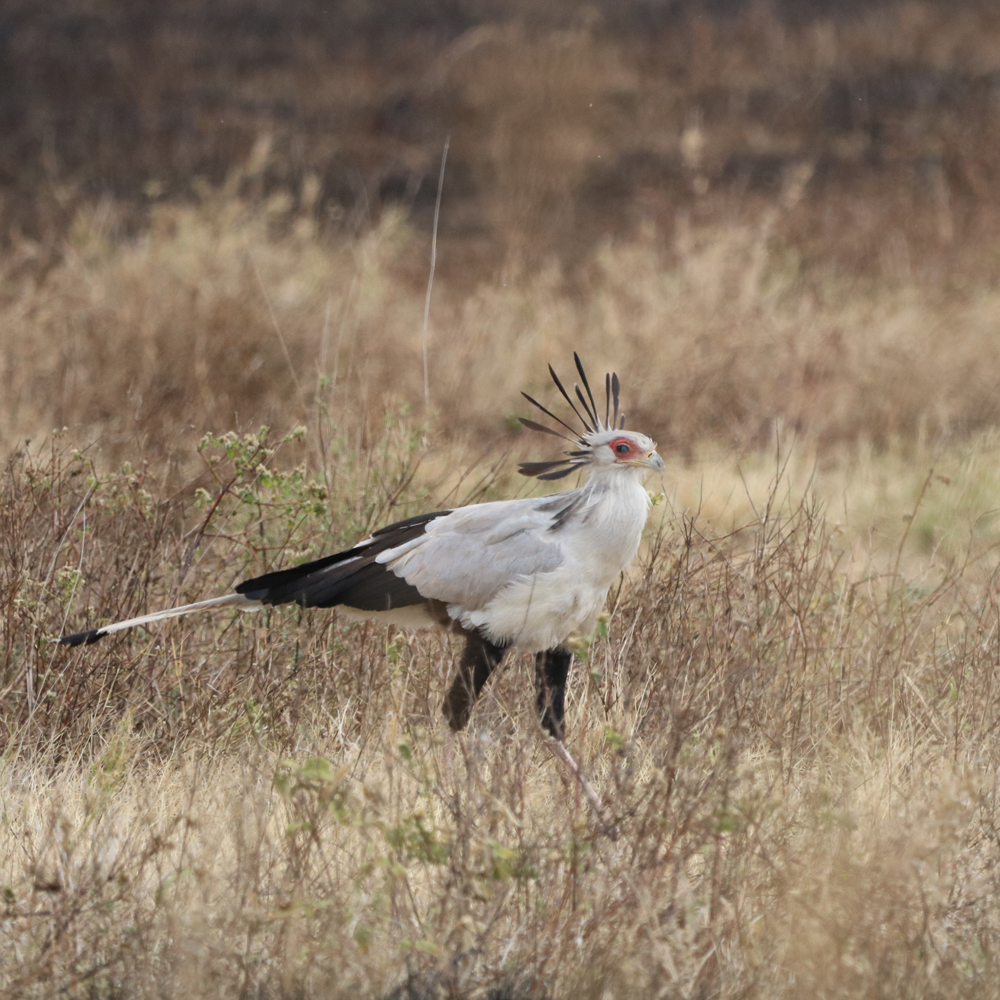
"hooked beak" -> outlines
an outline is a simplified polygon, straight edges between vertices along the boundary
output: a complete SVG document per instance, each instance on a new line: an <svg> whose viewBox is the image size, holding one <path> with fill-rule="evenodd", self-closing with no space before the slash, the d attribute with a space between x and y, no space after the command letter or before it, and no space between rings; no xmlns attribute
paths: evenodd
<svg viewBox="0 0 1000 1000"><path fill-rule="evenodd" d="M665 468L664 462L659 454L655 451L652 451L642 458L634 460L631 464L647 468L659 472L663 472Z"/></svg>

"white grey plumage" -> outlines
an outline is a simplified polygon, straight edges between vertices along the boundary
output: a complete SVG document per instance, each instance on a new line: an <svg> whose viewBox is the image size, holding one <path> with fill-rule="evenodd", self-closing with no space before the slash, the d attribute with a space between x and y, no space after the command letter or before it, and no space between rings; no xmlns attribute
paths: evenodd
<svg viewBox="0 0 1000 1000"><path fill-rule="evenodd" d="M521 463L522 474L557 479L581 467L590 473L585 484L576 489L543 497L486 503L414 517L379 530L350 550L240 583L236 593L62 637L63 645L90 643L112 632L210 608L228 606L248 611L293 601L305 607L339 607L345 615L383 621L406 627L440 624L467 635L467 643L457 675L445 703L445 713L454 729L464 726L476 697L509 646L536 652L537 705L541 721L554 736L562 737L564 688L571 655L565 644L570 635L590 633L611 585L637 554L650 503L641 481L648 472L665 468L651 438L624 429L618 410L618 376L606 376L607 412L601 421L579 357L573 355L587 394L574 387L584 418L550 366L555 384L586 428L575 440L523 417L525 426L562 437L579 447L555 462ZM526 397L564 428L571 429L533 399Z"/></svg>
<svg viewBox="0 0 1000 1000"><path fill-rule="evenodd" d="M638 475L603 475L594 468L585 487L547 497L482 504L463 508L430 522L422 536L379 554L377 560L425 596L444 603L449 616L465 628L479 630L490 642L538 651L556 647L573 633L588 634L613 582L636 556L650 501ZM641 446L647 454L655 449L647 438Z"/></svg>

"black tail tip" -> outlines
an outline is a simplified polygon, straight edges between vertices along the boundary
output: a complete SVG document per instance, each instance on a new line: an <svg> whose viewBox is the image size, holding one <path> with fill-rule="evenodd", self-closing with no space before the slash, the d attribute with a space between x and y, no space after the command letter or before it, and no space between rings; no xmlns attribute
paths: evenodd
<svg viewBox="0 0 1000 1000"><path fill-rule="evenodd" d="M95 643L107 633L100 629L93 629L87 631L66 635L61 637L57 640L57 644L63 645L74 646L85 644L89 645Z"/></svg>

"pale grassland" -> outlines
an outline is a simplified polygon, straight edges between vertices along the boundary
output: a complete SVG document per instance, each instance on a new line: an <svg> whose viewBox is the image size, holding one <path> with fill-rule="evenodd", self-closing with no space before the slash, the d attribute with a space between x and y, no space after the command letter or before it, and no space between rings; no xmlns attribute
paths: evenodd
<svg viewBox="0 0 1000 1000"><path fill-rule="evenodd" d="M443 280L435 290L430 359L433 412L422 415L419 341L423 287L404 276L423 246L396 215L362 237L333 244L278 205L270 219L226 191L204 191L200 205L162 205L145 235L119 240L113 204L81 216L64 259L39 280L26 242L5 260L2 433L11 450L0 493L0 736L0 990L11 997L494 997L993 997L997 980L998 912L997 483L995 294L804 275L762 227L692 233L682 247L659 247L655 233L596 254L589 286L569 292L556 267L460 292ZM545 396L545 361L565 370L574 347L597 373L612 365L622 374L631 423L659 437L668 464L639 567L612 593L607 624L578 650L568 709L571 748L607 803L619 836L600 824L548 754L532 715L529 659L515 656L491 686L466 735L449 735L438 711L457 648L447 637L341 623L326 610L191 618L71 651L47 643L60 632L222 592L240 577L345 545L372 526L425 509L525 491L508 455L542 454L542 445L510 427L521 387Z"/></svg>
<svg viewBox="0 0 1000 1000"><path fill-rule="evenodd" d="M434 438L495 449L506 418L521 410L519 391L543 392L550 360L565 371L572 348L597 372L616 367L626 378L629 417L654 435L667 452L689 457L704 439L734 447L769 446L777 427L816 442L824 455L837 443L947 442L1000 419L996 390L1000 343L995 335L1000 299L991 284L957 291L947 282L901 283L877 276L853 278L826 267L802 271L798 257L773 236L774 208L755 226L680 226L681 238L667 246L653 229L628 244L608 243L594 254L584 283L569 288L558 266L506 272L471 289L439 278L435 287L428 356ZM265 424L283 430L328 411L357 434L402 404L423 407L421 348L426 246L396 213L357 239L318 238L307 206L289 214L287 199L276 198L272 216L224 191L205 190L198 205L165 204L154 210L148 231L131 240L119 239L113 203L81 213L63 258L38 277L37 247L25 241L5 258L0 381L5 399L0 434L7 444L72 423L75 441L99 441L102 459L188 463L203 432ZM800 184L792 178L788 198L794 200Z"/></svg>
<svg viewBox="0 0 1000 1000"><path fill-rule="evenodd" d="M664 476L666 495L675 510L694 513L717 532L730 531L755 522L779 471L781 475L780 496L788 503L810 496L820 501L836 547L844 551L847 576L867 573L874 565L886 570L899 557L910 576L950 571L970 563L980 568L997 546L997 520L1000 515L1000 439L994 430L985 430L964 439L943 444L895 441L878 451L864 441L851 449L821 450L790 435L778 436L770 449L756 449L743 454L708 443L697 449L693 462L673 461Z"/></svg>

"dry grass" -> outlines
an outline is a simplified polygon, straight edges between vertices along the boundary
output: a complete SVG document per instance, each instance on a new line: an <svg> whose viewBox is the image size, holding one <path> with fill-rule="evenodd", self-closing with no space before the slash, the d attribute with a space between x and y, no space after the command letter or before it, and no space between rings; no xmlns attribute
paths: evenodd
<svg viewBox="0 0 1000 1000"><path fill-rule="evenodd" d="M363 237L330 244L307 224L269 234L267 217L229 191L206 191L199 206L164 206L139 240L114 239L114 205L80 218L62 262L40 283L24 282L5 304L8 441L27 428L36 440L12 451L3 484L3 926L0 980L10 996L653 996L988 996L995 973L995 433L962 438L945 428L981 423L991 403L971 392L964 371L974 355L981 385L996 377L985 333L996 310L986 291L960 303L911 286L848 301L811 297L783 273L757 228L693 240L674 268L646 241L602 250L586 303L566 293L554 271L465 295L443 284L435 301L430 425L406 413L419 394L420 291L394 275L416 243L397 215ZM425 508L515 493L503 416L520 384L539 391L543 359L566 357L571 346L626 373L638 424L661 436L670 465L642 567L614 596L607 629L579 653L571 699L572 749L609 804L622 835L612 842L545 752L529 705L529 664L515 659L489 692L468 736L450 737L438 715L455 651L443 637L342 624L325 611L189 620L68 653L47 644L56 633L227 590L237 578L343 545L377 523ZM834 327L848 347L810 383L810 345ZM204 438L206 430L264 420L278 431Z"/></svg>
<svg viewBox="0 0 1000 1000"><path fill-rule="evenodd" d="M185 141L215 156L217 184L166 177L141 200L95 198L50 177L29 206L8 199L0 279L0 781L0 991L5 997L500 1000L663 998L992 998L1000 943L998 448L1000 361L992 178L995 118L981 113L1000 47L989 8L907 4L842 22L785 23L759 8L727 22L693 18L648 41L604 34L579 20L563 32L508 24L472 30L420 62L417 41L395 42L382 62L358 48L331 68L319 47L240 76L232 101L294 93L301 118L330 103L348 124L336 135L372 168L363 197L334 226L322 141L289 173L290 134L246 114L231 136L205 118ZM608 622L578 647L568 701L569 745L612 812L619 837L600 825L546 749L533 715L529 658L514 657L490 686L465 735L447 732L439 707L458 650L447 637L340 622L332 612L287 609L180 620L70 651L50 645L52 635L223 592L240 578L345 546L376 525L420 511L525 492L509 459L543 449L515 428L520 388L547 398L545 362L566 368L571 350L622 375L630 424L657 437L668 464L638 567L611 593ZM430 337L431 412L423 413L420 338L428 246L418 198L409 212L375 205L377 144L350 107L397 108L395 156L415 172L441 155L420 124L442 108L463 125L454 138ZM119 68L149 109L171 83L196 91L199 43L153 35L148 49L116 49ZM815 127L842 82L895 106L881 135L859 118L832 137ZM962 101L919 104L879 80L902 65L929 94L966 72ZM124 136L122 167L138 185L144 177ZM772 182L752 180L776 156ZM58 221L27 225L58 204Z"/></svg>
<svg viewBox="0 0 1000 1000"><path fill-rule="evenodd" d="M727 442L737 450L770 442L777 427L795 431L824 448L862 440L882 449L897 439L933 441L992 425L1000 416L996 390L1000 361L995 325L1000 303L992 285L981 284L959 293L934 283L872 286L830 272L806 277L772 233L782 206L766 209L755 225L688 227L680 245L664 248L653 231L633 241L608 244L594 253L585 290L569 290L558 265L520 270L469 289L439 276L435 287L429 357L435 432L480 448L512 433L498 418L516 411L519 390L542 391L546 363L577 349L595 370L613 367L628 373L630 418L652 433L665 449L690 457L702 439ZM7 293L0 303L0 320L7 334L0 352L0 378L5 400L0 437L8 446L72 423L77 441L96 441L106 459L190 464L200 436L220 428L291 427L330 412L354 433L369 435L401 404L422 406L420 335L424 288L407 279L407 271L426 262L424 243L396 212L360 238L324 239L307 214L293 216L269 239L268 211L236 197L230 188L205 189L198 205L164 205L153 212L150 228L136 239L120 239L112 202L81 212L60 261L40 280L25 267L37 247L26 241L4 260Z"/></svg>
<svg viewBox="0 0 1000 1000"><path fill-rule="evenodd" d="M985 387L997 372L986 333L996 309L987 290L959 302L910 285L851 300L814 297L783 275L759 228L692 242L675 268L643 241L602 250L587 301L567 294L554 271L462 295L442 282L432 342L433 415L417 421L420 291L394 275L416 242L396 215L362 238L329 243L307 225L269 235L267 217L227 191L206 191L199 206L164 206L139 240L114 239L114 205L80 218L63 261L39 283L25 281L5 302L6 439L35 438L11 452L2 486L3 934L0 980L9 996L692 996L989 996L995 977L996 433L959 437L952 428L984 422L993 403L969 389L968 365ZM622 836L612 842L546 753L530 710L528 663L515 659L497 680L465 737L445 733L438 706L456 652L443 637L340 624L326 611L185 621L70 652L47 644L57 633L224 591L238 578L331 549L396 515L518 491L505 450L535 448L501 421L520 384L541 391L542 359L566 357L571 346L626 373L633 422L660 435L670 465L642 566L614 597L607 629L579 653L571 696L572 748L612 809ZM842 330L840 360L810 382L813 354L829 329ZM264 421L276 432L203 437L211 430Z"/></svg>
<svg viewBox="0 0 1000 1000"><path fill-rule="evenodd" d="M956 564L924 558L915 543L904 564L873 552L866 572L844 557L843 532L796 485L795 458L778 477L773 457L748 463L743 494L693 517L660 504L641 566L613 597L608 625L578 654L570 702L571 746L606 799L622 835L613 841L546 753L532 713L528 662L516 657L492 686L466 736L446 733L438 707L455 652L444 637L338 623L328 612L287 610L184 621L68 653L45 641L61 630L223 590L237 577L329 547L382 519L447 493L447 483L414 477L424 446L405 422L390 425L368 451L332 438L312 474L281 469L283 454L315 443L292 436L273 454L258 435L205 441L206 487L172 496L151 473L101 474L60 440L42 454L14 456L3 481L4 719L1 979L7 996L723 996L991 996L996 943L997 593L991 544ZM502 479L464 489L509 492Z"/></svg>

